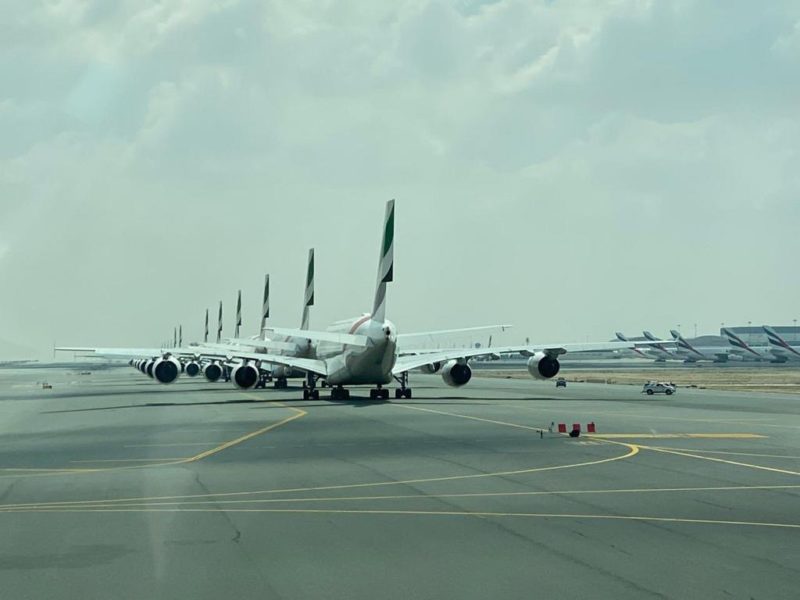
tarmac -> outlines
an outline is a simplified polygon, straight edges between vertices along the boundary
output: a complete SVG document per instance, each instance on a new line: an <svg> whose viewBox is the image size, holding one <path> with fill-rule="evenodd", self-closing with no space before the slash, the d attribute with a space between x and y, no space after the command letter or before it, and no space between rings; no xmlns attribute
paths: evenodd
<svg viewBox="0 0 800 600"><path fill-rule="evenodd" d="M82 375L38 370L0 372L0 597L16 599L328 598L627 598L796 598L800 573L800 396L681 389L675 396L644 396L637 387L577 383L557 390L553 382L475 378L467 387L446 388L438 376L412 375L414 400L369 402L367 389L355 388L350 402L301 401L299 389L238 391L227 384L184 379L164 387L129 369ZM577 439L548 430L579 423L584 433ZM585 435L588 423L596 424L596 435ZM36 384L46 377L53 390Z"/></svg>

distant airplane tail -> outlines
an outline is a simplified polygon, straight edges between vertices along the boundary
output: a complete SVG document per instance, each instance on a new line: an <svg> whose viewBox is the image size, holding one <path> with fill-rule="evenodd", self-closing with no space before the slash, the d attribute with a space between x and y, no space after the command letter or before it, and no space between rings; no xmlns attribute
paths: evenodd
<svg viewBox="0 0 800 600"><path fill-rule="evenodd" d="M239 290L237 300L236 319L234 337L235 339L239 339L240 335L240 330L242 323L242 307L241 303L242 297L241 290Z"/></svg>
<svg viewBox="0 0 800 600"><path fill-rule="evenodd" d="M223 304L221 300L219 304L218 318L217 341L217 343L221 343L222 338L223 324Z"/></svg>
<svg viewBox="0 0 800 600"><path fill-rule="evenodd" d="M300 330L308 330L310 325L310 307L314 306L315 302L315 249L310 248L308 255L307 273L305 287L304 300L301 323Z"/></svg>
<svg viewBox="0 0 800 600"><path fill-rule="evenodd" d="M655 335L648 331L643 331L643 334L645 338L651 341L661 341Z"/></svg>
<svg viewBox="0 0 800 600"><path fill-rule="evenodd" d="M209 331L209 311L210 310L206 309L205 318L204 340L204 343L208 343Z"/></svg>
<svg viewBox="0 0 800 600"><path fill-rule="evenodd" d="M769 326L763 326L763 329L767 335L768 340L771 346L798 356L800 356L800 351L796 348L792 346L773 328Z"/></svg>
<svg viewBox="0 0 800 600"><path fill-rule="evenodd" d="M382 242L378 270L377 282L372 314L372 319L381 322L385 320L386 310L386 298L387 284L393 281L393 276L395 201L391 200L386 204L386 208Z"/></svg>
<svg viewBox="0 0 800 600"><path fill-rule="evenodd" d="M728 341L732 346L749 353L760 358L760 355L751 347L739 336L732 331L731 329L727 328L722 328L722 333L727 337Z"/></svg>
<svg viewBox="0 0 800 600"><path fill-rule="evenodd" d="M260 328L259 332L262 333L266 325L267 320L270 315L270 278L269 274L265 274L265 281L262 305L262 312Z"/></svg>
<svg viewBox="0 0 800 600"><path fill-rule="evenodd" d="M616 334L615 334L618 340L624 342L629 342L629 340L624 334L620 332L616 332Z"/></svg>
<svg viewBox="0 0 800 600"><path fill-rule="evenodd" d="M677 347L692 353L699 356L703 356L701 352L694 348L682 335L679 331L675 330L671 330L670 332L672 336L676 343Z"/></svg>

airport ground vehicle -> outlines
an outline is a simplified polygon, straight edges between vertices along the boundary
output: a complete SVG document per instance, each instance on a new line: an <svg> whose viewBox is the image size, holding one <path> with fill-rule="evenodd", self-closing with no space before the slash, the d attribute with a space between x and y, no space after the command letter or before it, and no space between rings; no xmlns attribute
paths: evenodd
<svg viewBox="0 0 800 600"><path fill-rule="evenodd" d="M565 379L563 377L559 378L558 378L556 382L556 386L557 388L562 387L567 387L567 383Z"/></svg>
<svg viewBox="0 0 800 600"><path fill-rule="evenodd" d="M677 389L674 384L665 382L650 381L645 383L642 391L648 395L652 395L658 393L663 393L667 395L672 395Z"/></svg>

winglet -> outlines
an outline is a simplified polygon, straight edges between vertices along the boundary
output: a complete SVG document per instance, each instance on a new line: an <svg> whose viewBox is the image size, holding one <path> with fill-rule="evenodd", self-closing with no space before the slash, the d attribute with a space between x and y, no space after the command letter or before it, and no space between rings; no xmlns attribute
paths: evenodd
<svg viewBox="0 0 800 600"><path fill-rule="evenodd" d="M394 253L394 232L395 210L395 201L392 200L386 203L386 208L382 242L378 270L377 283L372 314L372 319L378 321L384 321L386 312L386 284L393 281Z"/></svg>

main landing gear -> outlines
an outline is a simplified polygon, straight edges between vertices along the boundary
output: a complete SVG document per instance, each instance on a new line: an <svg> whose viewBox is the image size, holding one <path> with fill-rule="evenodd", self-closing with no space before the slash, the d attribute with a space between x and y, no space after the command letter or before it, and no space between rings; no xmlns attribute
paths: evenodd
<svg viewBox="0 0 800 600"><path fill-rule="evenodd" d="M376 388L370 390L370 399L374 400L376 399L389 400L389 390L383 388L380 385Z"/></svg>
<svg viewBox="0 0 800 600"><path fill-rule="evenodd" d="M320 397L319 392L316 388L316 384L319 377L318 375L311 373L307 373L307 378L303 385L303 400L319 400Z"/></svg>
<svg viewBox="0 0 800 600"><path fill-rule="evenodd" d="M256 389L265 389L268 383L272 380L271 376L267 373L262 373L260 376L258 381L255 386Z"/></svg>
<svg viewBox="0 0 800 600"><path fill-rule="evenodd" d="M399 399L403 398L410 399L412 398L412 390L408 386L408 372L400 373L400 376L395 376L396 381L399 383L400 387L395 389L395 398Z"/></svg>
<svg viewBox="0 0 800 600"><path fill-rule="evenodd" d="M279 377L274 380L274 388L277 389L286 389L288 386L288 382L286 377Z"/></svg>
<svg viewBox="0 0 800 600"><path fill-rule="evenodd" d="M349 400L350 398L350 390L346 389L340 385L331 388L331 394L330 398L334 401Z"/></svg>

